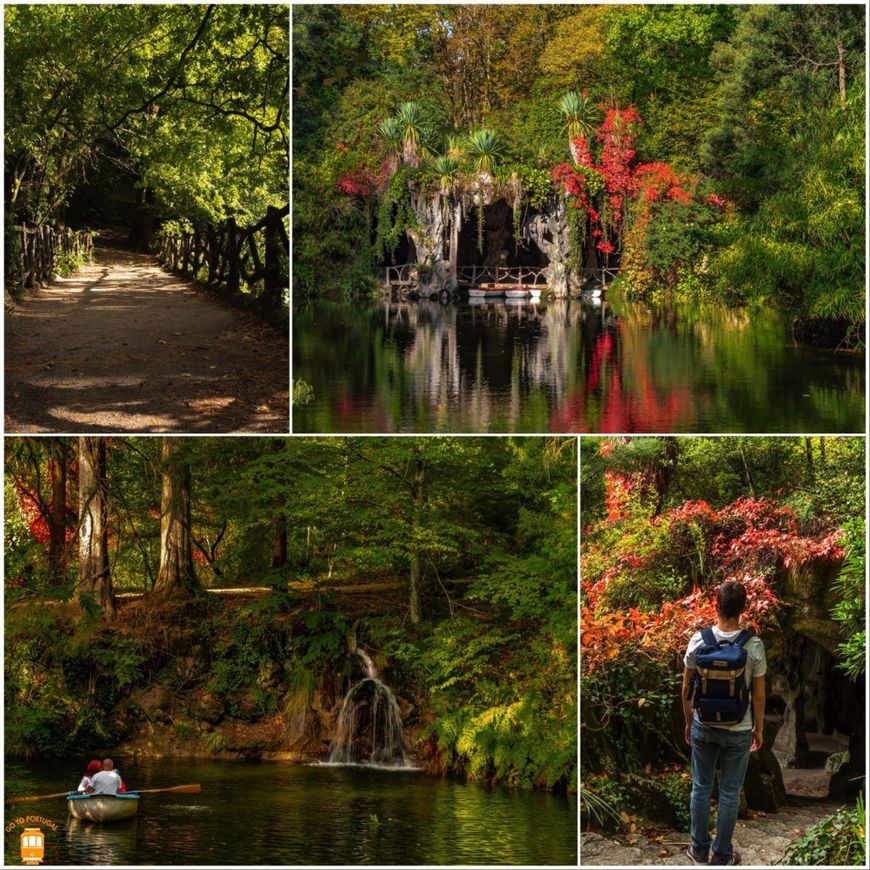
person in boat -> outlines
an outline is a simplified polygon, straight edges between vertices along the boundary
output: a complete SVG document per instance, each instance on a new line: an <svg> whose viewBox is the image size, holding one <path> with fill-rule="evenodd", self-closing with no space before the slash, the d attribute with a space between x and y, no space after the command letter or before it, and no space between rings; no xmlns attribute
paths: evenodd
<svg viewBox="0 0 870 870"><path fill-rule="evenodd" d="M85 772L77 790L80 793L85 793L88 788L92 786L92 777L102 769L102 761L95 759L88 763Z"/></svg>
<svg viewBox="0 0 870 870"><path fill-rule="evenodd" d="M88 794L106 794L113 795L125 791L122 779L119 773L114 767L114 761L110 758L105 758L102 763L101 770L95 773L91 780L91 785L84 790Z"/></svg>

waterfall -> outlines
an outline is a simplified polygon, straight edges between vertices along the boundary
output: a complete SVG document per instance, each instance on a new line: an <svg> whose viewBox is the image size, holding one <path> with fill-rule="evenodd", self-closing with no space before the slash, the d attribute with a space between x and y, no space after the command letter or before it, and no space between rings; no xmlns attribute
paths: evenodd
<svg viewBox="0 0 870 870"><path fill-rule="evenodd" d="M357 648L356 653L362 659L366 676L351 686L344 699L338 717L335 736L331 744L328 761L335 764L369 764L393 767L411 767L410 762L407 755L399 706L390 688L382 681L372 660L363 649Z"/></svg>

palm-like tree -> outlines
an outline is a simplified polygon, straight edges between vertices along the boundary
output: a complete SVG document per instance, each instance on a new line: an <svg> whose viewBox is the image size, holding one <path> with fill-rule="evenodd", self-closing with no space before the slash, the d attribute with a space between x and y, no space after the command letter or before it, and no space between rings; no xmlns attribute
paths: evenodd
<svg viewBox="0 0 870 870"><path fill-rule="evenodd" d="M388 117L382 121L378 129L379 134L389 154L393 154L397 156L401 154L403 143L401 126L397 117Z"/></svg>
<svg viewBox="0 0 870 870"><path fill-rule="evenodd" d="M443 195L449 194L453 188L460 172L462 164L459 160L449 154L438 156L433 166L436 175L439 180L440 190Z"/></svg>
<svg viewBox="0 0 870 870"><path fill-rule="evenodd" d="M585 93L571 91L563 95L559 103L560 110L565 118L564 130L568 133L569 144L574 162L578 162L578 153L573 141L581 137L589 139L594 131L597 118L597 110Z"/></svg>
<svg viewBox="0 0 870 870"><path fill-rule="evenodd" d="M401 134L404 161L412 165L418 165L420 157L431 151L432 141L432 132L427 123L425 114L417 102L407 102L399 107L396 118Z"/></svg>
<svg viewBox="0 0 870 870"><path fill-rule="evenodd" d="M467 152L473 163L475 169L481 177L481 180L486 181L492 173L498 160L502 157L504 152L503 145L492 129L480 128L470 134L467 145Z"/></svg>

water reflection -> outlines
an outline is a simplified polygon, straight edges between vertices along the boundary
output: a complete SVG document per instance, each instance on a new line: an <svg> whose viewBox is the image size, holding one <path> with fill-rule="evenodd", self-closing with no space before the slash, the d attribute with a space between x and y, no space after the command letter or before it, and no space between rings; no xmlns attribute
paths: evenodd
<svg viewBox="0 0 870 870"><path fill-rule="evenodd" d="M56 821L60 830L47 836L53 864L196 865L287 864L466 864L517 863L535 865L576 864L577 806L574 797L486 787L430 777L418 771L383 771L361 768L182 760L128 760L122 765L129 784L144 788L183 782L200 782L203 791L195 796L144 795L136 818L104 826L68 819L63 799L28 805L28 810ZM6 766L15 780L13 794L49 792L63 774L58 762L31 762ZM18 863L18 838L6 835L6 864ZM71 763L67 772L72 778L79 767Z"/></svg>
<svg viewBox="0 0 870 870"><path fill-rule="evenodd" d="M359 308L319 301L294 312L294 374L314 386L314 402L294 410L294 431L558 431L591 432L683 431L858 432L864 428L864 357L795 346L784 318L777 313L710 305L644 306L613 298L588 302L447 304L385 302Z"/></svg>

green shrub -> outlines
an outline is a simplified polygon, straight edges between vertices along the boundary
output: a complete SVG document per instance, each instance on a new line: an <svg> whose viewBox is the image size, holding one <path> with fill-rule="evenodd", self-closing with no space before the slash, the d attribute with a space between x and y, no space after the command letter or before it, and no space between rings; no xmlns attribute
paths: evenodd
<svg viewBox="0 0 870 870"><path fill-rule="evenodd" d="M780 863L785 865L802 866L866 866L865 810L863 797L859 796L854 808L845 807L810 828L804 836L789 848Z"/></svg>

